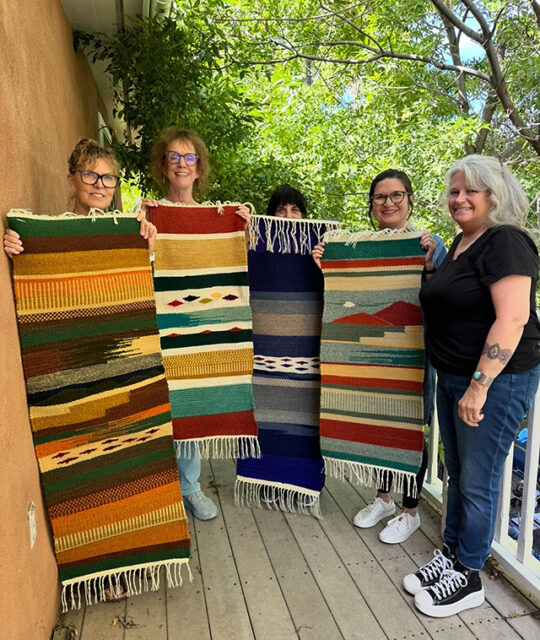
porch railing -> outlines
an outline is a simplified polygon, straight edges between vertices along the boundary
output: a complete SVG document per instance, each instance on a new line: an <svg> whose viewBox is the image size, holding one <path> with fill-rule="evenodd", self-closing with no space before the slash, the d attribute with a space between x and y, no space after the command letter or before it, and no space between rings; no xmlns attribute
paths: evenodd
<svg viewBox="0 0 540 640"><path fill-rule="evenodd" d="M539 464L540 434L540 388L530 410L528 422L528 439L526 448L521 515L518 541L508 535L509 523L510 502L512 495L513 446L507 459L501 481L501 489L495 534L491 550L492 557L500 564L503 573L526 595L538 604L540 603L540 561L533 556L533 532ZM447 474L445 470L441 481L438 477L438 458L439 428L436 413L429 435L429 463L422 495L442 512L441 527L444 521L446 502Z"/></svg>

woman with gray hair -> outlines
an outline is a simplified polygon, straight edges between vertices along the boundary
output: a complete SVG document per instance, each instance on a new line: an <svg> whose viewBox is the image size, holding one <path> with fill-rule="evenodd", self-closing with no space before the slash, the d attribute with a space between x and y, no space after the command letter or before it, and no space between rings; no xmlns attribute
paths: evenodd
<svg viewBox="0 0 540 640"><path fill-rule="evenodd" d="M433 560L403 579L404 588L415 597L415 606L427 615L444 617L481 605L485 599L479 572L488 557L494 533L499 493L499 481L508 452L534 397L540 377L540 325L536 314L535 295L538 278L538 252L532 239L525 230L528 202L517 179L496 158L472 155L457 162L446 175L446 195L450 214L461 229L441 266L427 275L420 294L430 348L430 359L438 374L437 403L440 428L449 478L447 512L442 551L435 550Z"/></svg>

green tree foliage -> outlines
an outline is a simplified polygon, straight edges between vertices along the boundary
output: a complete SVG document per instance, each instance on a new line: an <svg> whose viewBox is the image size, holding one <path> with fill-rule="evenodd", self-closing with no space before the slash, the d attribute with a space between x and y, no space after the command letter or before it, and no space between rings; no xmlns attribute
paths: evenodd
<svg viewBox="0 0 540 640"><path fill-rule="evenodd" d="M220 154L236 147L249 133L255 121L253 105L242 93L238 75L221 73L219 66L223 36L219 28L208 23L199 12L191 11L179 19L165 18L135 21L130 27L111 36L104 34L78 34L78 43L83 45L92 61L104 61L112 83L116 116L125 122L125 139L115 141L114 146L128 175L137 182L145 193L158 193L157 187L150 178L148 167L151 146L163 128L172 124L197 130L206 142L212 155L219 161Z"/></svg>
<svg viewBox="0 0 540 640"><path fill-rule="evenodd" d="M532 198L536 197L540 175L540 159L536 147L540 107L537 87L539 18L530 0L378 0L321 2L306 0L179 0L173 20L139 22L113 37L86 36L85 43L93 48L91 55L107 61L115 90L118 109L128 126L128 145L117 146L128 170L140 175L143 188L149 188L146 168L150 146L161 127L174 123L198 129L210 148L213 168L208 199L251 201L258 212L264 212L269 194L285 181L306 193L310 215L338 219L366 228L367 194L372 177L389 166L409 172L416 190L415 215L419 224L450 237L453 231L448 217L438 204L444 173L457 158L469 152L491 153L509 162Z"/></svg>

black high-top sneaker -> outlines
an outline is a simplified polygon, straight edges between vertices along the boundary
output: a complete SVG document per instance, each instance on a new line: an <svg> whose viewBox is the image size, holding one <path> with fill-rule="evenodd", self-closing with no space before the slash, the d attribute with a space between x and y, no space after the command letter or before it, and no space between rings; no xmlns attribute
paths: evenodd
<svg viewBox="0 0 540 640"><path fill-rule="evenodd" d="M469 569L456 560L452 569L447 569L436 583L429 587L418 592L415 596L415 606L424 614L434 617L445 617L457 614L467 609L478 607L483 604L485 597L483 588L478 570Z"/></svg>
<svg viewBox="0 0 540 640"><path fill-rule="evenodd" d="M433 551L434 558L429 562L420 567L416 572L406 575L403 579L403 587L409 594L413 595L437 582L445 570L453 568L453 564L456 559L454 551L445 543L442 552L438 549Z"/></svg>

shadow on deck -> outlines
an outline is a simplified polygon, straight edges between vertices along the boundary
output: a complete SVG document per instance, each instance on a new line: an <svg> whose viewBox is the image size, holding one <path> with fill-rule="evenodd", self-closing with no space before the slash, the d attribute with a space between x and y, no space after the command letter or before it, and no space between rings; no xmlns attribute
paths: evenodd
<svg viewBox="0 0 540 640"><path fill-rule="evenodd" d="M213 492L220 505L219 517L209 522L190 521L193 581L177 589L168 589L163 579L159 591L118 602L94 605L60 616L54 640L248 640L383 640L441 639L534 640L540 637L540 611L504 578L488 567L482 575L487 600L483 606L446 619L429 618L415 611L412 598L401 587L402 577L430 559L434 546L440 546L440 517L424 502L420 503L421 528L402 545L387 545L379 541L378 534L383 525L361 531L351 524L354 514L372 498L375 490L355 487L335 480L328 480L322 498L323 520L264 509L236 508L233 499L235 467L232 461L214 461L204 463L201 484L211 496Z"/></svg>

